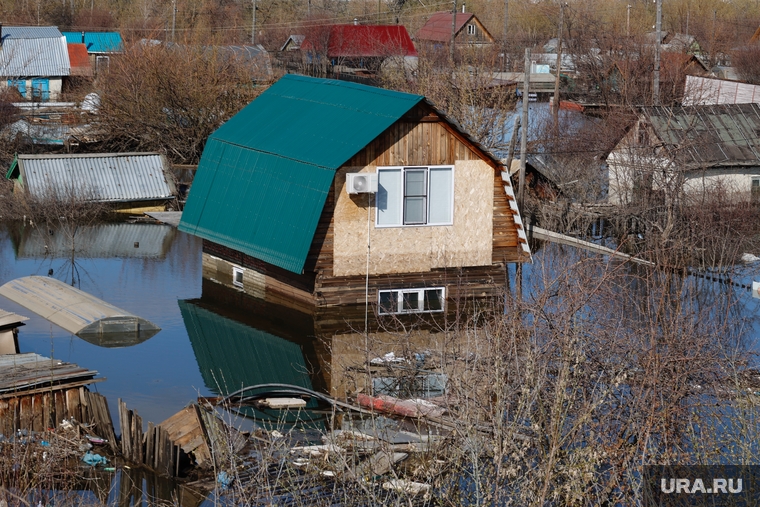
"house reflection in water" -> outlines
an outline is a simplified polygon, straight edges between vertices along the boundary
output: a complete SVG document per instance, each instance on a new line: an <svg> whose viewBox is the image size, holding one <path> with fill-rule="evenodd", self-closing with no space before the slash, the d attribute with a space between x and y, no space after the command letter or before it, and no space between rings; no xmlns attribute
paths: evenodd
<svg viewBox="0 0 760 507"><path fill-rule="evenodd" d="M446 322L447 314L429 314L426 320L419 315L371 317L367 322L368 334L364 333L366 311L364 305L352 307L343 306L336 310L320 309L310 313L278 303L264 301L204 277L201 299L179 301L183 317L206 387L222 395L253 385L277 383L292 384L325 393L341 400L357 392L389 394L408 397L433 397L443 394L447 377L437 368L450 357L463 357L467 344L450 333L452 323ZM268 418L267 414L255 413L256 417Z"/></svg>
<svg viewBox="0 0 760 507"><path fill-rule="evenodd" d="M50 228L43 226L26 225L10 229L11 236L17 259L36 258L60 258L69 259L75 256L90 258L140 258L161 259L165 258L177 234L176 228L167 225L124 223L110 223L88 226L78 226L75 233L64 228Z"/></svg>

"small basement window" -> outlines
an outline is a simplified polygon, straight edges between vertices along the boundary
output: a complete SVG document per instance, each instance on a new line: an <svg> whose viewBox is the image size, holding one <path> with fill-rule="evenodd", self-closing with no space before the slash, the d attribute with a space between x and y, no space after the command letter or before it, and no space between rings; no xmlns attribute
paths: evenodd
<svg viewBox="0 0 760 507"><path fill-rule="evenodd" d="M382 290L378 291L379 314L422 313L441 312L444 310L445 288L420 288L417 289Z"/></svg>
<svg viewBox="0 0 760 507"><path fill-rule="evenodd" d="M236 266L233 266L233 285L240 287L243 287L243 277L244 269L240 267Z"/></svg>
<svg viewBox="0 0 760 507"><path fill-rule="evenodd" d="M760 176L755 176L757 177L752 177L751 182L751 200L754 202L760 202Z"/></svg>

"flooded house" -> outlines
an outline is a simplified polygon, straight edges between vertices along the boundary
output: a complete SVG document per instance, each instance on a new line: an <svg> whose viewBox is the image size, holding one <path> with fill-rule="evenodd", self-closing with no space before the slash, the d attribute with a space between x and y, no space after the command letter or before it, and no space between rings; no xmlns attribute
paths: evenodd
<svg viewBox="0 0 760 507"><path fill-rule="evenodd" d="M675 107L656 106L642 108L637 121L607 157L609 169L609 187L608 200L611 204L624 205L647 199L663 200L675 197L674 193L699 197L721 189L730 192L736 192L739 198L748 200L760 197L760 161L757 133L760 129L760 104L728 104Z"/></svg>
<svg viewBox="0 0 760 507"><path fill-rule="evenodd" d="M108 154L73 154L17 155L6 173L6 178L14 182L14 192L25 192L37 198L80 199L84 201L107 203L119 210L130 211L155 211L162 210L175 201L177 193L169 164L165 156L157 153L112 153Z"/></svg>
<svg viewBox="0 0 760 507"><path fill-rule="evenodd" d="M58 99L62 91L63 81L70 76L71 69L66 40L56 26L4 26L0 23L0 86L15 89L22 100L41 102Z"/></svg>
<svg viewBox="0 0 760 507"><path fill-rule="evenodd" d="M448 301L499 298L506 288L506 264L530 261L531 255L509 178L501 163L424 97L340 81L286 75L220 128L207 141L179 228L203 239L203 276L268 301L278 301L308 309L357 304L388 314L444 312Z"/></svg>

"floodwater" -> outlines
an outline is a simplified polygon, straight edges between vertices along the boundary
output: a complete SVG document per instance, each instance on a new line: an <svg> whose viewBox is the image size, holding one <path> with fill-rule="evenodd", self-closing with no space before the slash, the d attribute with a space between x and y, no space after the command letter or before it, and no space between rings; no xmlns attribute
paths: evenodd
<svg viewBox="0 0 760 507"><path fill-rule="evenodd" d="M42 230L34 226L0 225L0 285L20 277L34 275L54 277L160 326L162 330L147 340L127 346L91 343L71 334L0 295L0 308L31 318L19 331L20 352L33 352L96 370L107 380L90 386L108 399L113 420L117 423L117 402L121 399L147 422L160 423L200 397L226 394L240 387L268 383L285 383L325 392L334 390L342 381L337 369L330 375L324 365L332 360L317 339L318 329L336 330L345 321L344 314L315 316L255 300L212 281L202 279L201 240L165 225L112 223L78 229L74 236L63 231ZM533 264L524 267L525 295L551 285L552 278L578 259L578 250L556 245L545 245L534 251ZM756 350L758 302L747 289L694 278L709 300L728 296L739 302L731 318L745 320L750 348ZM748 265L733 275L735 280L749 285L760 266ZM395 349L380 342L372 353L380 355ZM363 311L353 315L355 328L362 329ZM514 266L509 269L510 286L514 291ZM343 345L338 341L332 341L332 354ZM343 355L354 361L353 352L343 349Z"/></svg>
<svg viewBox="0 0 760 507"><path fill-rule="evenodd" d="M20 352L33 352L95 370L107 380L90 386L108 399L112 416L116 422L119 397L146 422L161 422L198 397L212 394L204 384L180 311L178 300L200 297L201 291L201 241L168 226L147 224L109 224L76 233L72 260L70 242L65 234L41 235L35 227L16 228L0 225L0 285L19 277L34 275L51 276L66 282L107 302L153 322L162 330L146 341L127 347L109 348L88 343L0 295L0 308L31 318L19 331Z"/></svg>

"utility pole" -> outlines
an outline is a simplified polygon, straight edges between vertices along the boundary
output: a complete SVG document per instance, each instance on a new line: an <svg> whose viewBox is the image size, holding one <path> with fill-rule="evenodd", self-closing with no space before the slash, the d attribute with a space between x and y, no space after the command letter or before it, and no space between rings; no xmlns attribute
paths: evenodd
<svg viewBox="0 0 760 507"><path fill-rule="evenodd" d="M453 0L452 29L450 47L450 58L453 63L454 57L454 45L456 33L456 28L457 6L457 1Z"/></svg>
<svg viewBox="0 0 760 507"><path fill-rule="evenodd" d="M518 194L517 199L518 203L518 207L522 212L523 208L525 187L525 177L527 150L528 114L528 110L530 83L531 59L531 53L530 48L525 48L525 55L524 84L522 98L522 121L521 144L521 154L519 170L518 189Z"/></svg>
<svg viewBox="0 0 760 507"><path fill-rule="evenodd" d="M253 9L252 18L252 45L255 46L256 26L256 0L252 0Z"/></svg>
<svg viewBox="0 0 760 507"><path fill-rule="evenodd" d="M565 4L561 0L560 5L560 15L558 37L556 71L554 92L554 96L552 104L552 108L555 124L558 122L558 114L560 103L559 92L562 49L563 27L564 10Z"/></svg>
<svg viewBox="0 0 760 507"><path fill-rule="evenodd" d="M653 94L653 105L659 105L660 103L660 57L662 33L662 0L656 0L656 41L655 50L654 71Z"/></svg>
<svg viewBox="0 0 760 507"><path fill-rule="evenodd" d="M172 21L172 42L176 41L175 37L176 17L177 9L176 4L176 0L173 0L172 5L173 14Z"/></svg>
<svg viewBox="0 0 760 507"><path fill-rule="evenodd" d="M505 0L504 11L504 57L506 62L506 48L507 44L506 44L508 36L508 26L509 0Z"/></svg>
<svg viewBox="0 0 760 507"><path fill-rule="evenodd" d="M632 6L629 3L627 6L627 13L626 28L626 32L627 38L630 38L630 11Z"/></svg>

